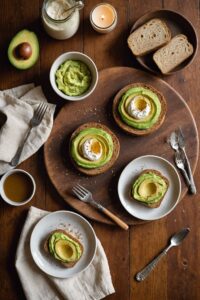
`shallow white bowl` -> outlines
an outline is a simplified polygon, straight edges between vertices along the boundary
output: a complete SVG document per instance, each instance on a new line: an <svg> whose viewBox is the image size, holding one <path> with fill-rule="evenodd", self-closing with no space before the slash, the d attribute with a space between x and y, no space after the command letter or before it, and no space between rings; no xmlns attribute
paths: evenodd
<svg viewBox="0 0 200 300"><path fill-rule="evenodd" d="M87 269L93 260L96 252L97 242L95 233L92 227L88 221L84 218L78 214L70 211L55 211L57 212L50 213L44 217L37 223L32 232L30 240L30 248L33 259L37 265L42 271L51 276L59 278L69 278ZM84 249L83 254L79 261L78 261L74 267L70 268L65 267L44 251L44 242L53 230L57 229L62 229L67 231L79 239L82 244Z"/></svg>
<svg viewBox="0 0 200 300"><path fill-rule="evenodd" d="M52 87L57 94L61 97L66 100L77 101L82 100L89 96L94 90L97 84L98 80L98 71L96 66L92 59L88 56L80 52L66 52L58 57L54 62L51 67L50 72L50 82ZM79 60L86 64L90 70L91 71L92 79L90 86L86 92L79 96L71 96L67 95L58 89L55 78L55 74L60 65L69 59L75 60Z"/></svg>
<svg viewBox="0 0 200 300"><path fill-rule="evenodd" d="M170 162L163 158L158 156L150 155L146 155L137 158L131 161L125 168L122 172L119 179L118 186L118 194L121 202L124 208L133 216L140 219L145 220L154 220L162 218L168 214L174 209L178 202L181 194L181 183L179 175L175 168ZM152 169L157 170L163 174L169 181L169 187L162 201L160 206L156 208L150 208L132 199L130 193L131 188L132 184L141 172L146 169Z"/></svg>

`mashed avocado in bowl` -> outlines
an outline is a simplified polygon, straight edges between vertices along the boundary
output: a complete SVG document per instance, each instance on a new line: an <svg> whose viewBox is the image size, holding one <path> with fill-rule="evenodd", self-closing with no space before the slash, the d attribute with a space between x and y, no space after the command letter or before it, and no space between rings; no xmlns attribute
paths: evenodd
<svg viewBox="0 0 200 300"><path fill-rule="evenodd" d="M70 60L67 60L62 64L60 66L57 70L55 74L56 78L56 81L58 89L67 95L72 96L79 96L86 92L90 86L92 78L92 76L90 70L87 65L83 62L78 60L74 60L68 59Z"/></svg>
<svg viewBox="0 0 200 300"><path fill-rule="evenodd" d="M82 100L89 96L94 90L97 84L98 80L98 71L95 64L92 59L88 56L80 52L66 52L58 57L54 62L51 67L50 72L50 82L52 87L57 94L62 98L66 100L77 101Z"/></svg>

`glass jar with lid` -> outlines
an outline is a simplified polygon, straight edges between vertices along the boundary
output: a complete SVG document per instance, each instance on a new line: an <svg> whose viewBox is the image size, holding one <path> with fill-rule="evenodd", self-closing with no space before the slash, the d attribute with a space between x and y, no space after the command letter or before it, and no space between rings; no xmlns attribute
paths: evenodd
<svg viewBox="0 0 200 300"><path fill-rule="evenodd" d="M80 19L79 10L83 8L84 5L82 1L68 0L46 0L43 2L42 13L42 19L44 28L48 35L56 39L62 40L67 39L71 37L75 34L79 27Z"/></svg>

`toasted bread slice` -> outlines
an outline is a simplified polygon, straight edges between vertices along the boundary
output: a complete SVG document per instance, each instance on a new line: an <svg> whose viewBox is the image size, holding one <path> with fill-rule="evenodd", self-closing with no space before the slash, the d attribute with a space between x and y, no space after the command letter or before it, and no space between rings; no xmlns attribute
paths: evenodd
<svg viewBox="0 0 200 300"><path fill-rule="evenodd" d="M169 28L166 23L162 20L157 18L153 19L152 19L137 29L132 33L130 35L128 38L128 45L132 52L135 56L141 56L146 54L154 50L155 50L169 42L171 38L171 32Z"/></svg>
<svg viewBox="0 0 200 300"><path fill-rule="evenodd" d="M194 50L192 45L188 40L186 36L182 34L179 34L172 38L170 42L165 46L155 52L153 56L153 59L163 74L165 74L171 71L179 65L190 56L192 55Z"/></svg>
<svg viewBox="0 0 200 300"><path fill-rule="evenodd" d="M58 260L54 258L51 254L49 250L49 245L48 247L49 238L52 237L50 236L56 232L60 232L64 234L73 240L77 243L78 243L81 249L82 249L82 254L84 249L83 246L79 240L64 230L60 229L57 229L51 232L51 233L45 241L44 244L44 248L45 252L51 255L56 261L61 263L61 264L67 268L71 268L72 267L79 261L81 257L75 261L74 262L70 262L66 263Z"/></svg>
<svg viewBox="0 0 200 300"><path fill-rule="evenodd" d="M130 134L140 136L149 134L154 132L155 131L163 124L167 110L167 105L166 101L164 97L158 90L151 86L144 83L134 83L127 86L126 86L118 92L114 99L113 104L113 115L116 122L119 126L121 129ZM122 96L126 91L134 87L141 87L146 88L150 90L156 94L160 101L161 105L161 112L158 120L151 128L145 129L137 129L132 127L127 124L122 120L118 110L118 106Z"/></svg>
<svg viewBox="0 0 200 300"><path fill-rule="evenodd" d="M72 160L73 163L76 168L81 172L87 175L92 176L98 175L103 173L110 169L113 165L117 159L119 155L120 148L120 144L118 139L114 133L106 126L100 123L92 122L88 123L86 123L77 128L73 133L70 139L70 143L71 145L71 141L79 134L79 132L87 128L98 128L102 129L108 133L109 133L112 138L113 142L113 154L110 161L109 161L104 165L100 167L91 169L84 168L77 165L73 159Z"/></svg>
<svg viewBox="0 0 200 300"><path fill-rule="evenodd" d="M168 189L169 185L169 181L166 177L162 175L162 173L157 170L151 169L147 169L143 171L139 174L138 178L139 177L144 174L153 173L159 176L160 177L166 182L167 188L164 195L163 196L159 201L153 204L146 204L145 202L139 201L132 196L132 192L131 195L131 197L136 201L148 207L152 208L156 208L160 206L162 201L163 200L166 193Z"/></svg>

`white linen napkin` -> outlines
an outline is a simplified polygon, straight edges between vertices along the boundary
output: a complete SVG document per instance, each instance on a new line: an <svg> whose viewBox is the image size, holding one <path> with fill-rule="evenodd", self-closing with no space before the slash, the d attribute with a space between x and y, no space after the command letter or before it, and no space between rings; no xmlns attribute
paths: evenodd
<svg viewBox="0 0 200 300"><path fill-rule="evenodd" d="M100 242L97 238L97 249L95 257L90 266L84 271L71 278L65 279L60 279L49 276L44 273L37 267L32 258L30 251L30 237L35 224L44 216L49 212L32 207L29 210L27 218L23 229L20 238L16 254L16 261L15 265L23 287L26 296L28 300L62 300L60 299L69 300L99 300L115 292L112 281L106 255Z"/></svg>
<svg viewBox="0 0 200 300"><path fill-rule="evenodd" d="M0 91L0 112L6 115L7 119L4 125L0 129L0 175L12 168L9 164L16 152L19 146L23 140L29 128L30 121L35 110L41 101L47 102L40 86L36 87L32 84L26 84L18 87L3 91ZM25 160L37 151L46 141L51 131L53 124L53 116L55 108L55 105L48 103L48 108L40 125L33 128L27 141L24 146L19 163Z"/></svg>

